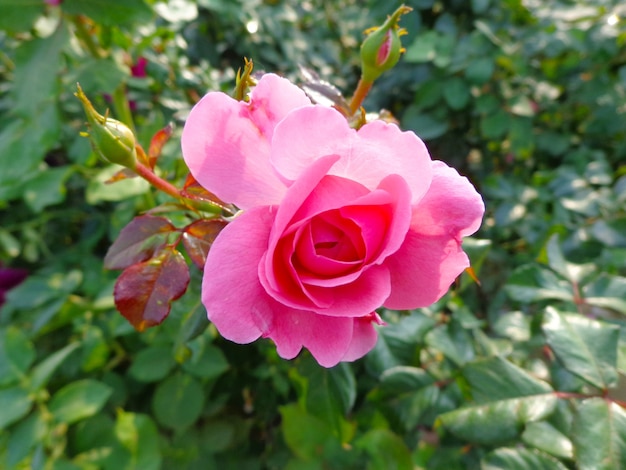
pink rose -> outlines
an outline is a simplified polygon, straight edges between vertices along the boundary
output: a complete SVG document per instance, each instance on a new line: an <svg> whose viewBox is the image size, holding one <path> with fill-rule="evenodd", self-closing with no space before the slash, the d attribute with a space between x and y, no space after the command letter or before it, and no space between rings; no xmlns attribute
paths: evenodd
<svg viewBox="0 0 626 470"><path fill-rule="evenodd" d="M251 93L249 103L236 101L223 93L208 93L192 110L182 133L182 149L185 160L197 181L221 199L235 204L243 211L220 233L209 252L204 272L202 300L213 323L224 337L238 343L249 343L262 336L274 340L279 356L291 360L305 346L325 368L360 358L375 346L377 334L373 324L380 321L374 310L381 306L393 309L411 309L427 306L439 299L470 262L461 247L461 239L479 229L484 209L483 201L468 180L442 162L432 161L423 142L413 132L402 132L396 125L373 121L355 132L336 109L313 105L299 88L274 74L264 75Z"/></svg>

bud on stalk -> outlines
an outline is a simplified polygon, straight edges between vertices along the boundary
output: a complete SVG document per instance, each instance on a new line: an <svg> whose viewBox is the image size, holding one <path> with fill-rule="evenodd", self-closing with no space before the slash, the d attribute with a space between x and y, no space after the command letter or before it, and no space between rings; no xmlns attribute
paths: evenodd
<svg viewBox="0 0 626 470"><path fill-rule="evenodd" d="M389 17L382 26L371 28L367 31L368 35L361 46L362 76L362 80L366 82L373 82L384 72L392 68L399 60L401 54L404 50L400 40L401 35L406 34L405 30L398 27L398 23L400 16L413 10L409 7L402 5Z"/></svg>
<svg viewBox="0 0 626 470"><path fill-rule="evenodd" d="M119 164L130 169L135 169L137 165L136 140L134 134L126 125L119 121L100 114L96 111L84 93L79 84L77 84L77 91L75 94L82 103L87 119L90 132L87 134L95 151L103 158L111 163Z"/></svg>

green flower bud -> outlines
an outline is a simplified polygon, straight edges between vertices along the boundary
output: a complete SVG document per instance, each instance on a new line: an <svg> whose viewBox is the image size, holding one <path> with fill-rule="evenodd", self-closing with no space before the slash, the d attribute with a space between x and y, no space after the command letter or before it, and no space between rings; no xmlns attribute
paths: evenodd
<svg viewBox="0 0 626 470"><path fill-rule="evenodd" d="M89 137L95 151L103 158L111 163L118 164L134 170L137 164L136 141L134 134L126 125L119 121L100 114L96 111L78 84L76 95L81 102L87 117L88 125L91 132L86 135Z"/></svg>
<svg viewBox="0 0 626 470"><path fill-rule="evenodd" d="M369 34L361 45L362 79L366 82L372 82L378 78L382 73L392 68L399 60L401 53L404 52L400 39L401 35L406 34L406 31L398 27L398 23L400 16L413 10L409 7L402 5L385 21L382 26L371 28L365 32Z"/></svg>

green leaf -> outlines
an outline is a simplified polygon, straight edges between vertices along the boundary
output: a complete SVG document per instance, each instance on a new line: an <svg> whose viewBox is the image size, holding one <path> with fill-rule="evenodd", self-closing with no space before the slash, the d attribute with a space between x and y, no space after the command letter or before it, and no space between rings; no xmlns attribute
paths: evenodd
<svg viewBox="0 0 626 470"><path fill-rule="evenodd" d="M459 110L465 107L469 101L470 97L471 97L469 88L463 79L459 77L453 77L445 83L443 90L443 95L450 108L454 110Z"/></svg>
<svg viewBox="0 0 626 470"><path fill-rule="evenodd" d="M30 29L35 21L43 12L43 0L0 0L0 30L17 31L25 31Z"/></svg>
<svg viewBox="0 0 626 470"><path fill-rule="evenodd" d="M154 345L147 348L143 349L136 355L128 372L131 377L141 382L154 382L159 381L166 377L175 365L175 363L171 346L159 345Z"/></svg>
<svg viewBox="0 0 626 470"><path fill-rule="evenodd" d="M400 319L392 322L389 319L389 325L379 331L379 338L374 349L366 356L366 360L369 367L374 370L376 374L381 374L387 369L395 366L402 365L411 364L415 359L418 344L422 343L426 334L436 325L436 321L431 317L423 313L417 312L412 312L412 314L400 317Z"/></svg>
<svg viewBox="0 0 626 470"><path fill-rule="evenodd" d="M57 75L61 67L61 53L63 49L69 42L69 35L62 21L59 28L49 37L30 41L22 44L18 50L15 61L16 65L12 96L15 104L12 111L20 116L27 117L31 115L40 114L42 103L53 102L58 86Z"/></svg>
<svg viewBox="0 0 626 470"><path fill-rule="evenodd" d="M493 74L495 69L495 63L493 58L489 57L482 57L471 61L465 72L466 77L472 84L481 85L487 82Z"/></svg>
<svg viewBox="0 0 626 470"><path fill-rule="evenodd" d="M82 14L88 16L96 22L108 26L127 26L137 22L148 22L155 16L143 0L63 0L63 12L76 15Z"/></svg>
<svg viewBox="0 0 626 470"><path fill-rule="evenodd" d="M115 425L115 434L120 443L131 453L131 458L126 468L132 468L146 470L159 470L161 467L161 445L158 432L156 426L149 416L140 414L130 413L119 411Z"/></svg>
<svg viewBox="0 0 626 470"><path fill-rule="evenodd" d="M402 118L402 122L403 126L414 131L421 138L425 140L434 139L443 135L448 129L448 122L444 120L441 120L429 114L425 114L417 107L411 104L406 110Z"/></svg>
<svg viewBox="0 0 626 470"><path fill-rule="evenodd" d="M48 168L37 173L23 184L23 199L28 206L36 213L41 212L46 207L63 202L65 198L66 190L64 184L67 179L70 175L71 169L67 167L60 167L58 168Z"/></svg>
<svg viewBox="0 0 626 470"><path fill-rule="evenodd" d="M543 330L549 345L565 368L596 387L604 390L616 384L618 379L617 368L617 349L620 327L589 319L579 315L562 313L549 306L544 314Z"/></svg>
<svg viewBox="0 0 626 470"><path fill-rule="evenodd" d="M439 418L439 422L450 432L460 438L473 443L487 445L495 445L507 442L518 437L526 423L543 419L552 413L556 405L557 399L554 394L545 394L513 399L501 400L486 404L470 406L442 414Z"/></svg>
<svg viewBox="0 0 626 470"><path fill-rule="evenodd" d="M30 384L31 390L35 391L45 387L49 379L59 366L79 347L80 343L76 342L73 342L52 354L34 367L31 374L31 380Z"/></svg>
<svg viewBox="0 0 626 470"><path fill-rule="evenodd" d="M222 351L218 348L210 344L201 346L200 351L182 364L182 368L187 372L200 378L211 380L217 378L229 369L229 363Z"/></svg>
<svg viewBox="0 0 626 470"><path fill-rule="evenodd" d="M448 324L440 325L429 332L425 338L425 343L431 347L439 351L456 365L461 366L474 358L474 351L471 341L471 337L466 329L462 328L457 322L452 322Z"/></svg>
<svg viewBox="0 0 626 470"><path fill-rule="evenodd" d="M94 177L89 182L86 192L86 199L88 204L93 206L105 201L120 201L149 192L150 184L142 178L130 178L111 183L106 182L124 167L116 165L112 165L103 169Z"/></svg>
<svg viewBox="0 0 626 470"><path fill-rule="evenodd" d="M529 423L521 437L523 442L540 450L548 453L557 457L571 459L573 458L573 445L571 441L557 429L550 424L542 421L543 422Z"/></svg>
<svg viewBox="0 0 626 470"><path fill-rule="evenodd" d="M444 427L454 434L471 442L491 445L504 442L518 437L526 423L538 421L551 414L557 404L557 398L548 384L533 377L522 369L499 357L494 357L469 363L463 370L463 375L469 384L472 395L477 404L446 413L440 416L440 421Z"/></svg>
<svg viewBox="0 0 626 470"><path fill-rule="evenodd" d="M582 291L585 303L595 306L613 310L622 314L626 315L626 278L622 277L608 275L603 273L595 280L584 286Z"/></svg>
<svg viewBox="0 0 626 470"><path fill-rule="evenodd" d="M181 430L186 428L193 424L200 416L204 402L204 393L202 387L194 378L189 375L178 373L167 379L158 386L153 397L152 404L154 415L159 423L165 427L177 430Z"/></svg>
<svg viewBox="0 0 626 470"><path fill-rule="evenodd" d="M17 382L24 377L28 369L35 359L36 354L33 345L22 331L16 327L10 327L0 331L0 386L5 386L9 384Z"/></svg>
<svg viewBox="0 0 626 470"><path fill-rule="evenodd" d="M344 416L352 409L356 396L356 382L351 368L347 364L342 363L330 369L322 368L310 358L300 364L299 371L305 379L307 384L304 396L304 403L307 411L330 425L340 439L344 439L345 427Z"/></svg>
<svg viewBox="0 0 626 470"><path fill-rule="evenodd" d="M563 300L573 302L574 298L571 284L559 277L554 273L547 269L534 264L520 266L514 271L505 287L507 294L514 300L527 303L543 300Z"/></svg>
<svg viewBox="0 0 626 470"><path fill-rule="evenodd" d="M488 454L481 462L481 470L567 470L567 467L556 459L546 454L539 452L522 448L500 448Z"/></svg>
<svg viewBox="0 0 626 470"><path fill-rule="evenodd" d="M20 387L12 387L0 390L0 410L3 410L0 414L0 430L4 429L9 425L19 420L28 414L31 408L32 398L27 390Z"/></svg>
<svg viewBox="0 0 626 470"><path fill-rule="evenodd" d="M401 470L411 470L414 468L409 450L403 440L397 435L386 429L374 429L369 431L355 442L355 446L366 452L369 457L367 468L371 470L384 470L388 469Z"/></svg>
<svg viewBox="0 0 626 470"><path fill-rule="evenodd" d="M533 377L523 369L500 357L491 358L478 360L467 365L462 372L464 376L470 385L473 399L480 403L488 403L498 400L551 393L552 389L549 384Z"/></svg>
<svg viewBox="0 0 626 470"><path fill-rule="evenodd" d="M436 51L439 40L439 34L435 31L427 31L416 38L412 44L408 46L404 58L405 61L411 63L417 63L428 62L434 60L436 56Z"/></svg>
<svg viewBox="0 0 626 470"><path fill-rule="evenodd" d="M72 83L80 83L80 85L86 95L95 95L101 93L113 94L116 88L126 79L130 76L130 71L128 67L123 67L116 61L112 58L90 58L83 60L78 68L74 71L74 75L70 81Z"/></svg>
<svg viewBox="0 0 626 470"><path fill-rule="evenodd" d="M381 382L381 389L384 393L386 391L392 394L396 395L408 392L412 392L428 385L432 384L435 380L427 371L421 368L406 366L396 366L384 371L380 378Z"/></svg>
<svg viewBox="0 0 626 470"><path fill-rule="evenodd" d="M574 445L575 459L580 470L614 470L620 468L626 468L626 412L618 405L600 398L592 398L582 402L578 407L572 426L572 438Z"/></svg>
<svg viewBox="0 0 626 470"><path fill-rule="evenodd" d="M492 140L497 140L503 137L509 129L510 123L510 115L505 111L501 109L480 119L480 130L485 139Z"/></svg>
<svg viewBox="0 0 626 470"><path fill-rule="evenodd" d="M0 166L2 170L0 174L0 200L9 200L22 196L22 187L25 181L36 175L36 169L49 149L57 145L60 131L60 118L56 103L42 103L34 112L29 111L27 116L23 118L12 118L12 122L0 132Z"/></svg>
<svg viewBox="0 0 626 470"><path fill-rule="evenodd" d="M44 439L48 431L47 426L40 412L36 411L29 416L18 423L13 427L8 441L6 461L8 468L13 468L28 455L38 442Z"/></svg>
<svg viewBox="0 0 626 470"><path fill-rule="evenodd" d="M89 379L77 381L67 385L54 394L49 405L49 409L56 421L69 424L73 423L93 415L100 411L112 393L112 389L108 386L95 380Z"/></svg>
<svg viewBox="0 0 626 470"><path fill-rule="evenodd" d="M330 428L325 422L316 417L309 414L299 406L295 404L279 407L280 413L282 417L282 425L283 437L287 445L293 453L303 460L319 460L322 452L327 448L337 444Z"/></svg>

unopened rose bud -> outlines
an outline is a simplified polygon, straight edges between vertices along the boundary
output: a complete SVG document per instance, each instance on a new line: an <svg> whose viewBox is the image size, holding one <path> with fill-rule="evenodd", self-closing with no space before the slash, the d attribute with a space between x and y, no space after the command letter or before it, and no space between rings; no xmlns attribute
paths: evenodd
<svg viewBox="0 0 626 470"><path fill-rule="evenodd" d="M409 7L402 5L389 17L382 26L373 28L367 31L368 35L361 45L362 79L367 82L372 82L378 78L381 74L395 66L404 50L399 37L407 32L399 28L398 23L400 16L407 13L413 9Z"/></svg>
<svg viewBox="0 0 626 470"><path fill-rule="evenodd" d="M126 125L119 121L100 114L96 111L78 84L76 95L81 102L86 114L90 131L87 135L92 143L94 149L101 157L110 162L124 166L131 169L136 168L137 156L135 147L136 141L134 134Z"/></svg>

